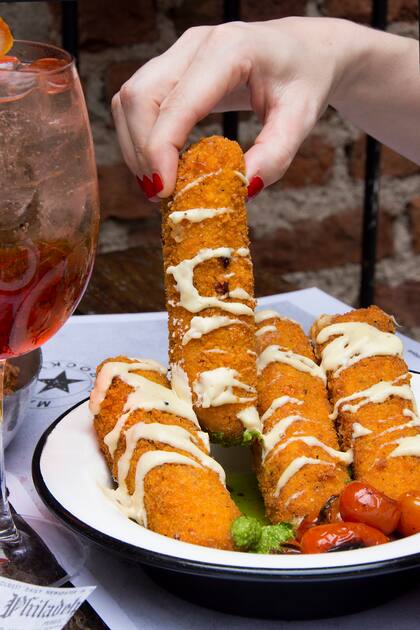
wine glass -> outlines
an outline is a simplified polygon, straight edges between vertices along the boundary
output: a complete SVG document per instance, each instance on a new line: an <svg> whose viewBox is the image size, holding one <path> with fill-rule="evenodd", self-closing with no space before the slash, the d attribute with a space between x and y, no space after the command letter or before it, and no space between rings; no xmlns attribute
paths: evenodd
<svg viewBox="0 0 420 630"><path fill-rule="evenodd" d="M0 419L3 420L3 381L6 359L24 354L40 346L62 326L75 309L86 287L93 266L99 219L97 181L92 140L86 107L74 62L69 54L53 46L25 41L15 41L7 56L0 58L0 383ZM44 555L46 564L51 561L41 541L43 535L75 553L82 554L81 546L70 531L49 521L30 524L30 519L24 523L17 517L13 518L6 494L2 430L0 430L0 574L30 582L34 581L33 566ZM67 575L52 574L43 578L43 583L56 584L64 580ZM40 537L31 535L33 529L42 532ZM73 568L78 563L74 557Z"/></svg>

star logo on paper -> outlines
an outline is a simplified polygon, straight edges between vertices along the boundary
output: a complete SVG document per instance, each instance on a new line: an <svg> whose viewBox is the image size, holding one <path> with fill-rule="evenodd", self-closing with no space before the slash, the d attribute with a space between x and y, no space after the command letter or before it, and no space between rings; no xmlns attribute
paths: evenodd
<svg viewBox="0 0 420 630"><path fill-rule="evenodd" d="M55 377L53 378L40 378L39 381L45 384L43 388L38 392L40 394L47 391L54 389L60 390L70 394L69 384L74 383L81 382L83 379L71 379L67 377L65 370L64 370Z"/></svg>
<svg viewBox="0 0 420 630"><path fill-rule="evenodd" d="M71 360L57 360L53 361L44 361L38 380L38 386L34 397L31 401L31 408L40 409L60 407L70 407L80 401L88 397L93 385L95 377L95 369L88 365Z"/></svg>

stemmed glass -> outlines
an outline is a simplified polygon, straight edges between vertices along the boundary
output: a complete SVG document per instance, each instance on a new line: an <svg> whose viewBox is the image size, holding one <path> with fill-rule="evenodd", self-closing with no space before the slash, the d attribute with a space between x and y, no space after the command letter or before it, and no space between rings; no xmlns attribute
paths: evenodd
<svg viewBox="0 0 420 630"><path fill-rule="evenodd" d="M3 381L6 359L24 354L43 344L64 324L77 305L85 289L92 270L98 227L98 203L97 180L92 140L85 103L74 62L66 52L50 45L16 40L7 57L0 58L0 378L0 418L3 419ZM32 562L40 560L40 541L30 535L31 527L17 527L20 520L13 518L6 494L2 430L0 430L0 574L17 576L24 581L34 581ZM57 535L65 536L67 531L57 525L49 525L57 528ZM39 522L34 529L44 531ZM68 539L61 544L72 547Z"/></svg>

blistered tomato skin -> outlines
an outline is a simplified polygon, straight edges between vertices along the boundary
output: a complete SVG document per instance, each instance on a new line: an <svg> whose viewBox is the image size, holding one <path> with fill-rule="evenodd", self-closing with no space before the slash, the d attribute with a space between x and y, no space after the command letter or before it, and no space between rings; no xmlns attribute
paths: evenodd
<svg viewBox="0 0 420 630"><path fill-rule="evenodd" d="M401 511L401 515L398 527L398 531L405 536L408 536L420 532L420 492L409 492L400 497L399 504Z"/></svg>
<svg viewBox="0 0 420 630"><path fill-rule="evenodd" d="M307 517L305 517L300 524L296 531L296 537L297 541L300 541L305 533L311 528L315 527L318 523L318 519L310 519Z"/></svg>
<svg viewBox="0 0 420 630"><path fill-rule="evenodd" d="M343 520L347 521L363 523L380 530L387 535L396 530L399 521L401 513L398 503L368 484L358 481L353 481L346 486L342 492L340 498L340 512Z"/></svg>
<svg viewBox="0 0 420 630"><path fill-rule="evenodd" d="M320 525L307 530L300 540L302 553L322 553L334 551L340 551L383 544L387 542L388 538L380 531L362 523L342 522L340 523L328 523L324 525Z"/></svg>

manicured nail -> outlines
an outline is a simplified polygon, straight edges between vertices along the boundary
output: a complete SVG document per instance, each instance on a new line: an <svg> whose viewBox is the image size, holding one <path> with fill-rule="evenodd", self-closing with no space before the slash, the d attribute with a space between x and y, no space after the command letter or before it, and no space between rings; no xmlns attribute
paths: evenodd
<svg viewBox="0 0 420 630"><path fill-rule="evenodd" d="M163 183L161 178L159 174L157 173L153 173L152 176L153 183L155 194L156 195L163 190Z"/></svg>
<svg viewBox="0 0 420 630"><path fill-rule="evenodd" d="M264 183L261 177L259 176L253 176L250 181L247 190L247 195L248 199L250 199L256 196L264 187Z"/></svg>
<svg viewBox="0 0 420 630"><path fill-rule="evenodd" d="M154 186L153 181L145 175L144 174L143 178L137 177L137 180L139 185L141 189L144 193L149 199L155 196L156 194Z"/></svg>
<svg viewBox="0 0 420 630"><path fill-rule="evenodd" d="M139 186L143 193L145 193L145 190L142 179L140 177L136 176L136 179Z"/></svg>

